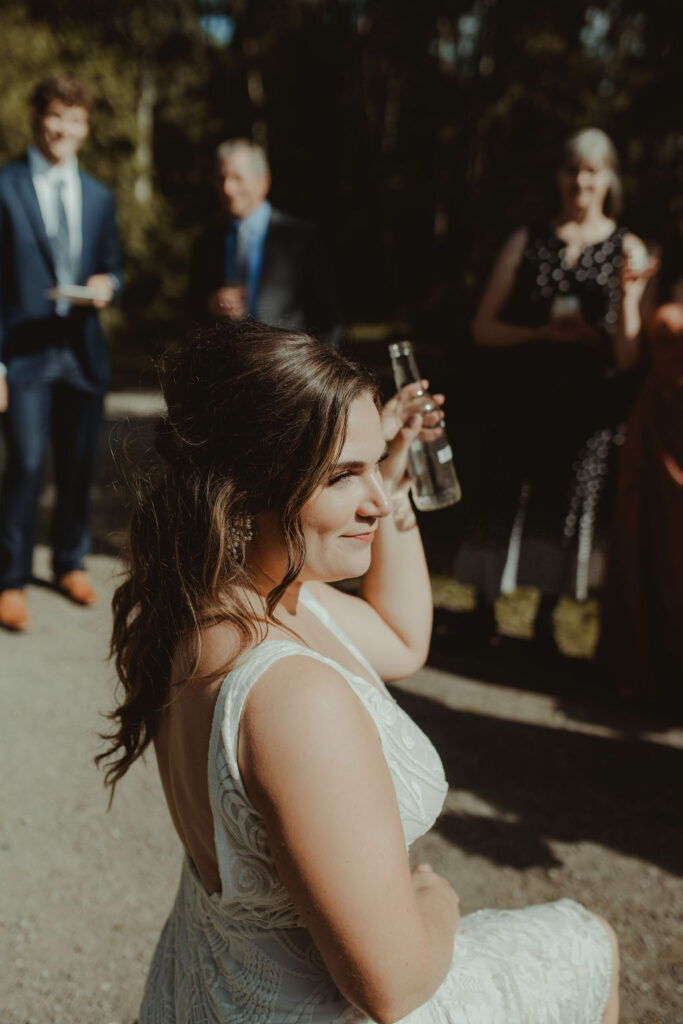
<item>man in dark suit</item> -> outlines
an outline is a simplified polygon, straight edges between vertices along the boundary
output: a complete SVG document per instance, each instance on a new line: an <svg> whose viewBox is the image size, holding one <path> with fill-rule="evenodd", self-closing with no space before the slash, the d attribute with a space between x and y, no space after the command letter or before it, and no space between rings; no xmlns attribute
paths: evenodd
<svg viewBox="0 0 683 1024"><path fill-rule="evenodd" d="M273 208L268 201L271 179L266 153L262 147L247 139L233 139L222 143L217 150L218 190L225 216L198 241L193 258L191 292L195 315L203 320L224 318L239 319L248 316L265 323L295 330L306 330L336 345L340 342L342 334L334 291L316 229L313 225Z"/></svg>
<svg viewBox="0 0 683 1024"><path fill-rule="evenodd" d="M30 624L22 589L31 575L36 520L43 465L52 439L57 495L52 534L54 575L59 589L76 603L87 605L98 599L83 569L83 557L88 549L88 503L104 395L109 376L108 355L97 311L108 303L121 285L120 252L113 197L105 186L79 169L75 155L89 132L90 99L82 84L63 75L41 81L32 94L34 144L24 156L0 168L0 407L8 457L0 497L0 626L20 631ZM87 294L75 295L73 286L87 287Z"/></svg>

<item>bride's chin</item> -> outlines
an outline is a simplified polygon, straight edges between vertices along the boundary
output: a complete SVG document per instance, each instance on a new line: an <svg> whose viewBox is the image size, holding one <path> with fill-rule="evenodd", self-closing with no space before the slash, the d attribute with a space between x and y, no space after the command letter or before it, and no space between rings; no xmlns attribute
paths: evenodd
<svg viewBox="0 0 683 1024"><path fill-rule="evenodd" d="M358 559L353 565L349 563L335 570L331 570L325 577L325 581L331 583L358 578L364 575L367 571L370 565L370 556L362 560Z"/></svg>

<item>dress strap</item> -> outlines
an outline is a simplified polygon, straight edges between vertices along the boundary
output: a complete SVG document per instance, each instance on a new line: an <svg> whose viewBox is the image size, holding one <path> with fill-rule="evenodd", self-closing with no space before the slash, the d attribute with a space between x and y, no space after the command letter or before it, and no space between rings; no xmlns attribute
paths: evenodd
<svg viewBox="0 0 683 1024"><path fill-rule="evenodd" d="M300 592L300 599L304 604L349 651L354 657L368 672L373 679L377 681L382 691L387 692L384 683L372 665L341 628L336 621L324 606L310 591L304 584Z"/></svg>
<svg viewBox="0 0 683 1024"><path fill-rule="evenodd" d="M216 768L218 749L222 746L228 769L233 778L242 786L237 760L237 746L239 727L245 703L252 687L274 662L288 656L304 656L314 654L296 641L267 639L248 652L244 659L228 672L222 683L214 711L209 752L209 772ZM212 781L210 776L210 791Z"/></svg>
<svg viewBox="0 0 683 1024"><path fill-rule="evenodd" d="M237 758L237 750L240 721L249 692L258 680L276 661L289 657L307 657L332 667L357 694L359 682L363 689L378 690L375 686L339 663L296 641L273 639L266 639L253 649L227 674L222 683L214 711L209 749L209 789L212 801L220 796L221 782L217 772L217 766L220 758L243 798L248 799L240 773Z"/></svg>
<svg viewBox="0 0 683 1024"><path fill-rule="evenodd" d="M246 700L252 687L269 667L278 660L292 656L308 656L320 661L324 659L295 641L267 639L253 649L227 674L222 683L214 711L208 755L207 771L209 796L214 828L214 840L223 896L230 891L230 873L229 866L232 856L231 840L226 831L227 822L234 818L238 825L245 817L255 813L239 770L237 755L237 748L240 722Z"/></svg>
<svg viewBox="0 0 683 1024"><path fill-rule="evenodd" d="M376 718L367 702L393 700L386 692L382 693L377 686L335 661L295 641L275 639L266 639L253 649L227 674L222 683L214 710L209 748L207 769L209 796L214 826L214 838L220 876L224 894L227 890L229 876L228 865L232 856L230 842L226 829L228 822L255 813L239 769L237 754L240 722L247 698L252 688L259 679L276 661L291 657L307 657L331 667L345 680L373 720ZM382 732L376 720L375 725L382 743Z"/></svg>

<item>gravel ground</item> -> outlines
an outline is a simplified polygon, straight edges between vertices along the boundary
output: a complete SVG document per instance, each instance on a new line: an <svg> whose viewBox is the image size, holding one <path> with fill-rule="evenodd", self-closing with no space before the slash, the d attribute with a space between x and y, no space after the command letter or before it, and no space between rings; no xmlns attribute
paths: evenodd
<svg viewBox="0 0 683 1024"><path fill-rule="evenodd" d="M611 709L586 687L581 667L563 658L545 668L506 646L462 655L448 621L439 620L429 667L393 689L397 697L434 741L445 762L450 789L444 811L432 833L416 844L415 859L428 860L458 889L463 914L482 906L515 907L569 895L602 914L614 924L622 945L622 1024L683 1024L683 956L680 806L683 730L663 721L649 721ZM133 1024L153 947L172 902L180 868L180 846L168 819L153 758L136 765L125 779L109 812L101 777L92 764L105 723L100 714L112 706L113 675L106 660L110 598L120 566L116 558L122 518L120 497L112 491L108 436L104 438L100 480L95 495L95 545L88 567L103 597L96 609L76 608L49 586L47 549L37 549L35 584L26 591L35 625L30 635L0 635L0 699L4 734L0 752L0 867L5 883L0 891L0 1024ZM133 428L120 417L150 415L150 403L117 397L108 407L116 448ZM134 452L149 444L149 422L143 421L132 443ZM584 681L572 687L574 673Z"/></svg>

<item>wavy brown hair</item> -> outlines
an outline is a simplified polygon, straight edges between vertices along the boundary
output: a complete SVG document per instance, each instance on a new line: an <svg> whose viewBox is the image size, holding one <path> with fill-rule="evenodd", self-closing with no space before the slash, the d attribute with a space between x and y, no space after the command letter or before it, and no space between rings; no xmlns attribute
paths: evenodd
<svg viewBox="0 0 683 1024"><path fill-rule="evenodd" d="M183 350L165 360L160 376L168 412L157 428L157 460L151 477L137 497L128 532L128 570L114 595L111 652L124 698L109 717L117 724L97 762L107 761L106 782L112 789L153 740L162 711L169 701L171 666L181 636L190 640L191 665L184 679L197 678L203 627L224 621L236 627L243 649L260 642L280 597L302 569L306 553L300 522L301 508L327 476L344 443L348 411L353 400L368 392L378 396L370 373L311 337L253 323L225 324L192 335ZM264 619L257 618L247 597L255 585L245 561L245 520L269 509L279 513L287 554L286 574L267 596Z"/></svg>

